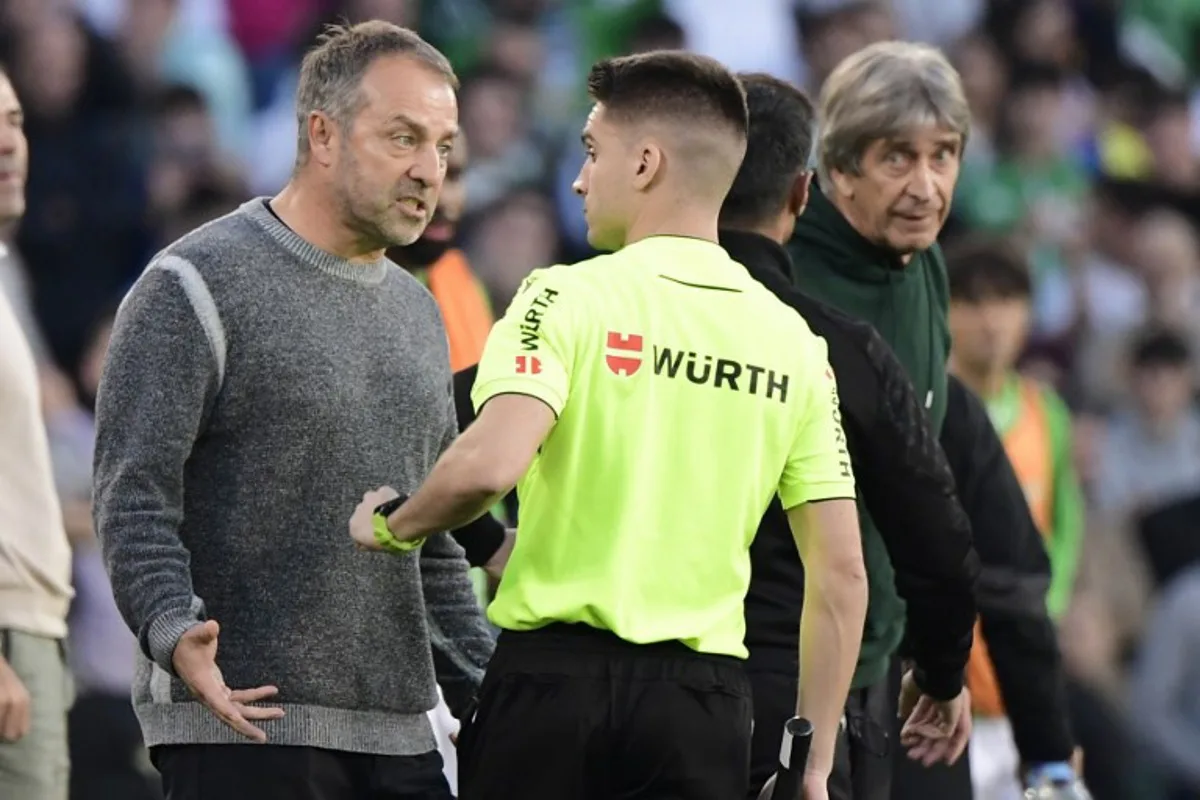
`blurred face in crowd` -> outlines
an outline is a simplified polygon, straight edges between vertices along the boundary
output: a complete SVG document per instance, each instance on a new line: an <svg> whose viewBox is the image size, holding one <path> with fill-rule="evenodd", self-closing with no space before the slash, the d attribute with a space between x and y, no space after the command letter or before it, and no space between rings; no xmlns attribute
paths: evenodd
<svg viewBox="0 0 1200 800"><path fill-rule="evenodd" d="M956 54L955 65L961 76L964 92L972 112L976 117L989 121L994 120L1003 98L1006 86L1006 68L998 50L985 37L974 37L966 40L961 44Z"/></svg>
<svg viewBox="0 0 1200 800"><path fill-rule="evenodd" d="M473 153L478 160L486 161L500 156L524 136L523 117L524 99L522 87L513 80L495 74L476 78L463 87L462 127L471 143Z"/></svg>
<svg viewBox="0 0 1200 800"><path fill-rule="evenodd" d="M1135 399L1140 410L1152 424L1168 424L1178 419L1192 401L1194 385L1191 370L1186 366L1156 363L1136 367L1134 371L1133 388Z"/></svg>
<svg viewBox="0 0 1200 800"><path fill-rule="evenodd" d="M559 242L553 206L540 194L530 191L522 191L504 198L483 214L469 248L471 263L485 284L497 309L506 308L533 265L553 263L557 256Z"/></svg>
<svg viewBox="0 0 1200 800"><path fill-rule="evenodd" d="M10 80L6 75L0 74L0 224L11 222L20 218L25 211L25 185L28 161L28 143L23 129L24 119L22 108Z"/></svg>
<svg viewBox="0 0 1200 800"><path fill-rule="evenodd" d="M908 255L933 245L950 211L952 195L959 174L962 151L962 136L939 126L928 126L916 129L901 137L875 140L869 144L863 154L858 175L834 171L833 177L838 193L838 206L861 234L875 243L901 255Z"/></svg>
<svg viewBox="0 0 1200 800"><path fill-rule="evenodd" d="M347 130L341 131L333 167L335 191L345 219L365 246L381 248L410 244L417 240L433 217L458 129L457 103L453 88L442 75L414 59L402 56L381 57L367 70L360 87L363 106Z"/></svg>
<svg viewBox="0 0 1200 800"><path fill-rule="evenodd" d="M1009 98L1007 114L1013 140L1013 148L1018 154L1039 158L1049 158L1055 156L1060 149L1058 136L1063 110L1063 94L1056 85L1040 85L1014 91Z"/></svg>
<svg viewBox="0 0 1200 800"><path fill-rule="evenodd" d="M1025 344L1030 322L1030 306L1027 298L1019 297L988 297L976 302L955 301L951 303L949 319L953 346L953 360L958 369L971 375L984 376L1006 373L1013 368Z"/></svg>
<svg viewBox="0 0 1200 800"><path fill-rule="evenodd" d="M634 181L642 164L626 132L607 119L604 105L598 102L590 113L582 134L585 155L582 167L572 187L584 199L584 211L588 229L588 243L600 251L615 251L624 246L636 198Z"/></svg>

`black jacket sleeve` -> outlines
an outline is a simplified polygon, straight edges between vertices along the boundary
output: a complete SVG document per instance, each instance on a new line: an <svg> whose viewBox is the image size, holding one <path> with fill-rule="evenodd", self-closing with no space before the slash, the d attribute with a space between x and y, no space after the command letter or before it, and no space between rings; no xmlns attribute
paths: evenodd
<svg viewBox="0 0 1200 800"><path fill-rule="evenodd" d="M883 540L894 569L897 591L907 604L906 648L915 663L914 678L922 691L938 699L951 699L962 690L964 669L969 658L976 615L974 588L980 565L972 546L970 524L956 496L953 479L929 417L920 403L903 366L874 328L866 327L866 357L835 366L841 383L861 401L870 398L849 427L857 429L849 436L856 477L865 505ZM854 375L851 364L870 374ZM874 392L861 391L873 385Z"/></svg>
<svg viewBox="0 0 1200 800"><path fill-rule="evenodd" d="M491 514L487 513L474 521L451 532L454 539L464 549L467 561L473 567L484 567L504 542L505 526ZM477 366L472 366L455 373L453 378L455 401L460 433L464 430L476 419L470 396L477 372Z"/></svg>
<svg viewBox="0 0 1200 800"><path fill-rule="evenodd" d="M982 564L977 596L981 624L1022 762L1030 764L1068 760L1075 748L1068 721L1067 694L1055 630L1044 603L1050 575L1049 559L1017 478L981 401L952 376L948 388L948 407L941 440L957 482L960 497L972 524L976 549Z"/></svg>

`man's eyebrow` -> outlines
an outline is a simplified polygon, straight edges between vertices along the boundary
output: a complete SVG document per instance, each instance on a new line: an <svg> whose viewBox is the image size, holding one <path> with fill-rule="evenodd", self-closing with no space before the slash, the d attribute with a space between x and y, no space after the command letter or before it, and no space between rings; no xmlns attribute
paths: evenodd
<svg viewBox="0 0 1200 800"><path fill-rule="evenodd" d="M427 137L429 134L429 129L423 124L407 114L403 112L398 112L389 119L389 124L394 125L398 123L406 126L422 137ZM441 137L441 141L452 141L458 139L461 134L461 128L457 125Z"/></svg>
<svg viewBox="0 0 1200 800"><path fill-rule="evenodd" d="M594 139L590 133L586 131L581 133L580 138L581 141L584 146L589 146L594 143Z"/></svg>

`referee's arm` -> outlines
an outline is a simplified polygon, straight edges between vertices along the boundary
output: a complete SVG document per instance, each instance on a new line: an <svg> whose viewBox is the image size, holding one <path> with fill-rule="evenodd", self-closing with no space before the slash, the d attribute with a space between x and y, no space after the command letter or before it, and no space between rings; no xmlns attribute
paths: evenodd
<svg viewBox="0 0 1200 800"><path fill-rule="evenodd" d="M874 398L872 412L860 421L852 441L856 476L864 502L881 535L895 571L896 588L907 605L906 653L914 662L913 678L922 692L937 700L951 700L961 692L972 644L976 612L975 589L980 570L979 559L973 547L970 524L956 494L954 478L930 420L911 385L906 372L884 340L871 327L865 349L867 358L857 362L864 375L835 364L846 391Z"/></svg>
<svg viewBox="0 0 1200 800"><path fill-rule="evenodd" d="M815 726L809 771L825 775L832 771L836 735L860 649L868 596L850 460L841 423L836 381L826 359L824 341L813 336L814 356L803 382L807 389L806 406L778 490L805 569L805 593L800 625L800 672L796 715L807 719Z"/></svg>
<svg viewBox="0 0 1200 800"><path fill-rule="evenodd" d="M554 426L569 394L573 323L580 310L570 308L573 294L564 287L554 268L535 271L523 285L504 317L491 329L471 395L479 415L443 454L422 486L387 519L388 527L399 541L419 540L439 531L459 529L480 518L518 483ZM529 319L537 319L537 325L531 327Z"/></svg>
<svg viewBox="0 0 1200 800"><path fill-rule="evenodd" d="M982 402L952 376L949 380L947 415L940 438L957 482L959 495L971 521L975 544L982 566L977 595L980 621L1020 757L1025 764L1067 762L1073 754L1074 743L1068 722L1067 696L1056 632L1045 605L1051 567L1043 543L1029 510L1024 494Z"/></svg>

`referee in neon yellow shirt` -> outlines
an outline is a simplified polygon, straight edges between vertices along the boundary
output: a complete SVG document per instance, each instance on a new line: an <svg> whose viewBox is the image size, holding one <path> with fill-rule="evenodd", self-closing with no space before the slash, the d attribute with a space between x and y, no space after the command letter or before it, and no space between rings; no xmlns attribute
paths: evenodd
<svg viewBox="0 0 1200 800"><path fill-rule="evenodd" d="M459 741L461 799L620 798L733 799L746 793L752 708L744 661L744 600L750 576L749 545L771 497L780 495L807 570L798 712L816 727L805 798L823 800L839 721L858 652L867 600L851 469L824 342L717 244L717 217L746 149L747 111L742 85L717 62L694 54L665 51L599 62L588 76L594 107L582 136L587 157L578 178L593 247L614 254L533 272L488 340L472 395L480 416L445 454L411 497L387 488L367 493L351 521L351 535L362 546L396 550L418 546L423 537L470 522L517 484L522 510L516 542L489 617L502 631L472 719L466 720Z"/></svg>

